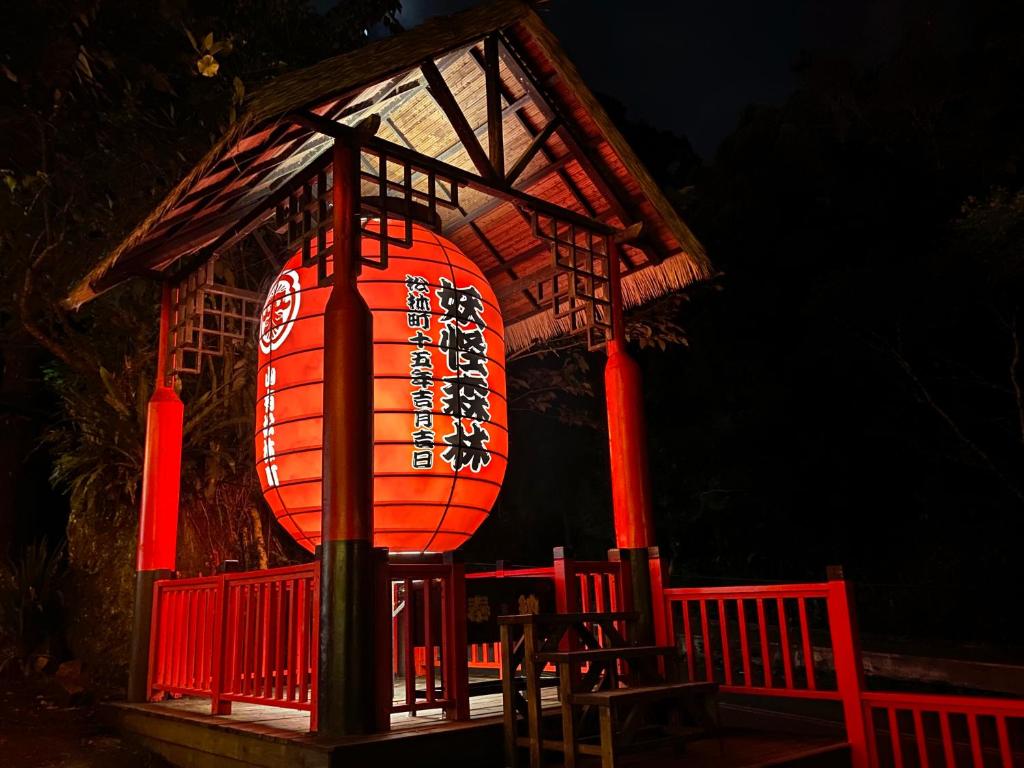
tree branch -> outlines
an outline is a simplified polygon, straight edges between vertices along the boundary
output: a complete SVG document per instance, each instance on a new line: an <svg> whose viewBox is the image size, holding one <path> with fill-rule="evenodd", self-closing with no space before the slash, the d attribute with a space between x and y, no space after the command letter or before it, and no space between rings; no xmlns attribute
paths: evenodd
<svg viewBox="0 0 1024 768"><path fill-rule="evenodd" d="M1001 481L1009 492L1020 502L1024 504L1024 491L1008 478L991 459L985 450L966 435L952 417L935 399L928 388L915 372L907 359L895 349L889 346L874 345L890 355L915 387L918 393L918 399L930 408L947 426L953 434L969 452L975 455L991 473Z"/></svg>

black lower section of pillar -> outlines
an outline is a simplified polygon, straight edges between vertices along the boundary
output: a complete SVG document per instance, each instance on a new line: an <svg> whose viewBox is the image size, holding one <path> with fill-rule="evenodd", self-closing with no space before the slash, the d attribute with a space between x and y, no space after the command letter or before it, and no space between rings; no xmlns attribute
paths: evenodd
<svg viewBox="0 0 1024 768"><path fill-rule="evenodd" d="M174 577L173 572L166 570L138 571L136 577L134 609L128 676L127 698L128 702L145 702L148 698L148 669L153 601L153 586L155 581Z"/></svg>
<svg viewBox="0 0 1024 768"><path fill-rule="evenodd" d="M318 704L318 734L328 738L373 733L376 725L376 693L375 689L373 577L374 557L371 543L367 541L327 541L322 543L321 570Z"/></svg>
<svg viewBox="0 0 1024 768"><path fill-rule="evenodd" d="M623 575L628 579L632 610L639 614L638 619L633 628L633 635L629 638L634 643L653 644L655 639L654 619L649 554L646 548L614 549L611 554L620 561L627 572Z"/></svg>

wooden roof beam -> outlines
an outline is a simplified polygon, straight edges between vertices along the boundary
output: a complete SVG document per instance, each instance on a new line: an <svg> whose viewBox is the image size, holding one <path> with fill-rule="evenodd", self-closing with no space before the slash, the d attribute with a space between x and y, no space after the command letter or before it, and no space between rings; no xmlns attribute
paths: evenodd
<svg viewBox="0 0 1024 768"><path fill-rule="evenodd" d="M491 34L484 39L484 72L488 138L490 163L496 177L501 178L505 177L504 143L503 132L503 112L501 104L502 96L500 88L500 76L497 36Z"/></svg>
<svg viewBox="0 0 1024 768"><path fill-rule="evenodd" d="M586 197L567 171L563 168L559 168L558 173L559 177L582 208L590 216L596 218L597 212L593 205ZM528 120L523 109L518 109L513 113L516 120L531 138L535 137L539 131ZM471 57L482 72L484 68L484 61L483 56L475 46L470 51ZM499 81L503 96L506 102L510 104L514 101L513 93L503 82ZM555 160L554 153L543 143L539 148L542 155L551 163ZM544 104L537 104L538 108L544 111ZM529 90L524 89L525 95L530 96Z"/></svg>
<svg viewBox="0 0 1024 768"><path fill-rule="evenodd" d="M529 164L537 153L559 126L559 120L555 118L548 122L544 128L533 136L530 144L507 173L504 180L511 186Z"/></svg>
<svg viewBox="0 0 1024 768"><path fill-rule="evenodd" d="M615 180L609 171L601 167L599 159L593 156L591 148L583 141L578 138L572 124L564 121L558 131L560 137L577 157L589 177L626 227L643 217L630 200L615 189ZM501 56L502 60L549 120L556 116L561 116L555 106L555 102L539 83L527 72L526 65L504 33L501 33ZM668 255L656 240L645 238L648 246L663 258ZM627 260L627 268L632 266Z"/></svg>
<svg viewBox="0 0 1024 768"><path fill-rule="evenodd" d="M452 233L493 211L506 202L503 198L492 196L489 200L463 215L448 222L445 228L447 233ZM542 168L524 179L518 187L525 189L562 169L566 163L572 160L572 156L565 156Z"/></svg>
<svg viewBox="0 0 1024 768"><path fill-rule="evenodd" d="M484 150L433 59L428 59L420 66L428 85L428 90L448 119L451 126L462 143L474 165L482 178L493 181L496 175L490 159Z"/></svg>

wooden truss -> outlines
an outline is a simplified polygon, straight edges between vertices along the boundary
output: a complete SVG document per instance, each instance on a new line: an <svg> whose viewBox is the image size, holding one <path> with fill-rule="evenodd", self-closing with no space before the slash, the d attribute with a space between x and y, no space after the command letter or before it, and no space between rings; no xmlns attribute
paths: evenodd
<svg viewBox="0 0 1024 768"><path fill-rule="evenodd" d="M445 211L444 231L448 236L467 228L497 264L486 271L488 278L503 276L498 297L524 297L535 311L550 309L569 333L584 333L589 349L601 347L612 338L609 237L630 230L643 250L656 250L638 227L639 212L615 190L614 181L594 158L572 120L558 112L551 97L501 33L493 33L476 45L422 62L414 77L409 71L393 77L357 103L335 103L332 108L296 111L274 128L275 140L285 142L284 151L314 153L301 171L275 180L276 190L226 226L216 216L209 221L209 232L218 234L202 249L197 272L183 280L180 331L175 334L175 366L178 371L198 370L198 356L216 354L236 330L227 313L211 306L220 289L209 281L214 256L266 226L281 236L277 247L289 254L301 249L304 266L317 265L320 284L330 283L328 232L332 225L331 140L351 142L360 152L359 178L350 182L360 186L361 236L378 244L360 258L362 266L385 268L390 246L408 246L413 219L439 221L438 211ZM404 102L427 90L459 141L430 156L416 150L390 117ZM484 78L487 122L472 126L443 74L443 67L466 52ZM514 254L502 253L480 226L479 220L509 202L528 225L536 243ZM526 191L552 175L569 191L576 209L565 208ZM231 157L234 163L249 161L243 175L253 181L267 180L277 166L254 149ZM213 186L194 203L232 210L232 202L245 191ZM509 116L530 138L516 158L507 158L503 124ZM569 162L578 162L605 202L603 215L566 168ZM523 95L516 96L499 74L502 66L521 84ZM388 124L401 144L374 135L381 123ZM464 151L471 162L472 170L448 162ZM171 220L167 235L173 239L186 220ZM625 272L634 266L625 250L618 248ZM475 190L474 204L462 200L461 189ZM364 123L354 128L339 121L362 118ZM538 270L537 256L550 254ZM563 155L551 146L556 136ZM217 336L216 325L231 327ZM242 322L254 323L255 312ZM155 249L152 267L159 266ZM542 123L530 117L540 112Z"/></svg>

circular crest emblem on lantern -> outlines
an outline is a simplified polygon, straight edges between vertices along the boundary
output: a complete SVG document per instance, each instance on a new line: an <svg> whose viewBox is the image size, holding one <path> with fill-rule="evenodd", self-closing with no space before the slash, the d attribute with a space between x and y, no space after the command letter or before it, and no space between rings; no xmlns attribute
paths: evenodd
<svg viewBox="0 0 1024 768"><path fill-rule="evenodd" d="M260 350L266 354L278 349L287 337L299 313L301 301L300 280L298 273L294 270L286 270L279 275L269 293L261 313L259 343Z"/></svg>

